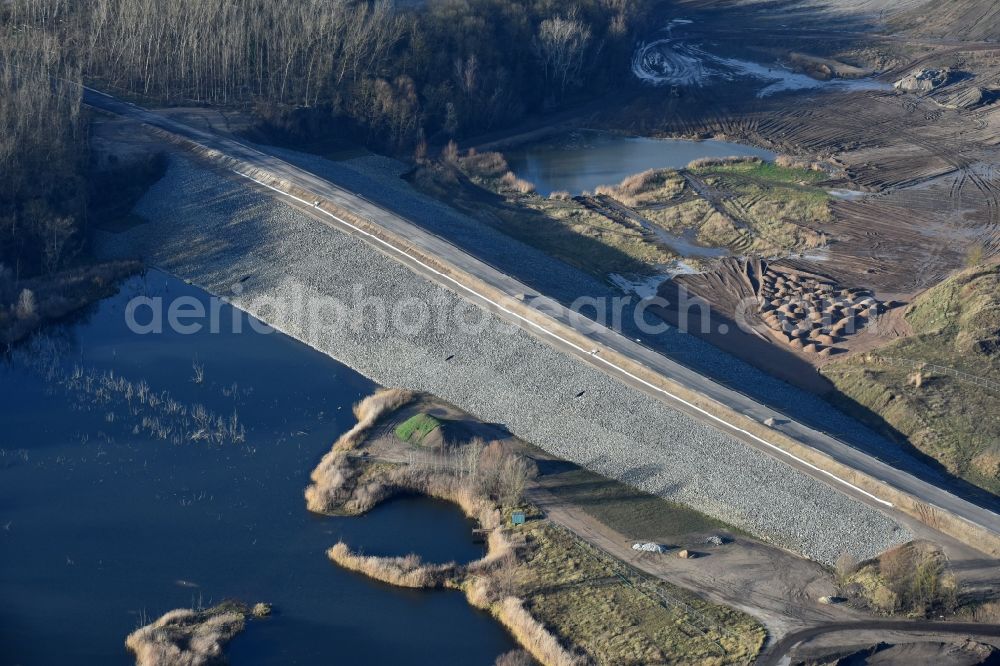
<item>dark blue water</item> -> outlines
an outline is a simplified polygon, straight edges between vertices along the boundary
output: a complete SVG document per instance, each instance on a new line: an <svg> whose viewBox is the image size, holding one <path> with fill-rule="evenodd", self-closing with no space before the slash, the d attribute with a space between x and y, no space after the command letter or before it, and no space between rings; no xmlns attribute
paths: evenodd
<svg viewBox="0 0 1000 666"><path fill-rule="evenodd" d="M452 504L414 498L391 501L361 518L327 518L307 513L302 495L310 471L340 433L354 423L349 406L375 388L366 378L282 335L255 333L243 314L236 314L244 332L233 333L233 312L224 305L219 333L136 335L125 326L124 307L131 296L192 296L209 306L207 295L159 272L129 281L119 295L103 302L76 323L58 329L15 352L0 369L0 664L131 664L123 645L129 631L175 607L207 606L227 598L274 604L275 616L252 623L227 649L235 664L386 664L489 664L514 643L490 617L469 607L460 592L399 590L341 570L327 560L325 550L341 539L366 553L392 555L417 552L430 561L471 560L482 555L482 546L471 543L469 523ZM198 410L210 434L188 415ZM194 382L196 363L204 368L204 381ZM144 380L146 399L136 396Z"/></svg>
<svg viewBox="0 0 1000 666"><path fill-rule="evenodd" d="M773 152L745 145L715 140L697 141L623 136L597 131L579 130L549 137L540 141L517 146L503 152L511 169L517 176L534 184L538 192L545 195L562 190L576 196L584 191L592 191L600 185L616 185L629 176L651 169L680 168L699 158L721 158L733 156L752 156L771 161L776 156Z"/></svg>

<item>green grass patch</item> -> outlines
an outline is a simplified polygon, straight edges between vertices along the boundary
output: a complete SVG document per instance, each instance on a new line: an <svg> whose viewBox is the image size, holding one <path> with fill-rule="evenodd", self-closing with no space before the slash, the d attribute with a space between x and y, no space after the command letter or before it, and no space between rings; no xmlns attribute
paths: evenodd
<svg viewBox="0 0 1000 666"><path fill-rule="evenodd" d="M674 537L720 529L738 532L736 528L684 506L638 490L583 469L579 469L557 474L558 485L548 487L554 494L579 507L594 518L631 539L661 540L667 541Z"/></svg>
<svg viewBox="0 0 1000 666"><path fill-rule="evenodd" d="M762 254L779 253L795 249L799 250L819 246L826 242L826 236L814 227L832 221L829 206L830 194L818 184L828 178L827 173L801 168L784 167L768 162L754 163L748 162L692 168L690 172L725 195L724 206L729 214L747 224L751 230L752 241L749 246L736 248L742 251L751 250Z"/></svg>
<svg viewBox="0 0 1000 666"><path fill-rule="evenodd" d="M395 432L396 436L403 441L417 444L421 443L426 436L435 430L441 427L441 421L433 416L425 413L418 413L408 419L396 427Z"/></svg>
<svg viewBox="0 0 1000 666"><path fill-rule="evenodd" d="M701 175L714 174L736 178L746 181L754 181L762 185L795 185L801 187L803 183L813 185L825 180L829 177L825 172L809 169L779 166L773 162L739 162L731 164L717 165L692 169L692 172Z"/></svg>

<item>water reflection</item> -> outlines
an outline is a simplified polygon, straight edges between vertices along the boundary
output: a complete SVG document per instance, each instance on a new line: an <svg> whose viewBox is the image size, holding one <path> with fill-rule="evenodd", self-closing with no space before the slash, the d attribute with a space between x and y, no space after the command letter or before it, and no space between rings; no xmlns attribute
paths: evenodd
<svg viewBox="0 0 1000 666"><path fill-rule="evenodd" d="M774 152L745 145L714 140L698 141L621 136L597 131L581 130L551 137L542 141L518 146L504 152L510 168L519 177L533 183L540 194L547 195L554 191L566 191L574 195L593 190L600 185L615 185L630 175L655 168L682 168L695 159L710 157L753 156L768 160L775 158Z"/></svg>

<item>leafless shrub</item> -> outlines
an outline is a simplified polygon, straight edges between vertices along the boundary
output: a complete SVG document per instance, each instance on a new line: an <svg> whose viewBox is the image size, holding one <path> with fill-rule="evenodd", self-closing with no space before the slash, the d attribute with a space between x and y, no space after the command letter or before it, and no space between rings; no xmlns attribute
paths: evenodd
<svg viewBox="0 0 1000 666"><path fill-rule="evenodd" d="M469 174L486 178L498 177L504 174L508 171L509 167L503 155L498 152L493 152L477 153L471 148L468 155L461 160L461 167Z"/></svg>
<svg viewBox="0 0 1000 666"><path fill-rule="evenodd" d="M471 440L465 445L457 449L452 449L450 452L451 457L454 458L453 468L461 478L472 478L478 475L479 466L483 451L486 447L486 442L481 438L478 437Z"/></svg>
<svg viewBox="0 0 1000 666"><path fill-rule="evenodd" d="M591 30L587 24L577 19L575 9L567 17L557 16L544 20L540 23L534 44L535 50L543 65L547 82L558 87L559 95L563 94L568 86L576 82L582 67L585 54L591 39Z"/></svg>
<svg viewBox="0 0 1000 666"><path fill-rule="evenodd" d="M481 492L506 506L514 506L519 503L525 486L533 471L532 466L523 458L505 450L500 442L496 441L486 445L481 442L474 442L469 450L464 453L462 467L470 472L470 479Z"/></svg>
<svg viewBox="0 0 1000 666"><path fill-rule="evenodd" d="M495 564L492 569L491 584L491 596L498 598L504 598L516 595L522 575L521 566L512 549L505 554L494 557Z"/></svg>
<svg viewBox="0 0 1000 666"><path fill-rule="evenodd" d="M508 454L502 461L498 470L497 479L496 495L502 505L510 507L520 504L528 480L531 474L531 467L525 459L519 456Z"/></svg>
<svg viewBox="0 0 1000 666"><path fill-rule="evenodd" d="M194 404L191 409L191 417L194 421L197 427L202 430L206 430L211 426L212 416L204 406L200 404Z"/></svg>
<svg viewBox="0 0 1000 666"><path fill-rule="evenodd" d="M196 384L203 384L205 375L204 372L204 366L195 359L192 363L192 368L193 372L192 381Z"/></svg>
<svg viewBox="0 0 1000 666"><path fill-rule="evenodd" d="M554 191L549 194L549 199L553 200L564 201L571 199L572 195L567 191L561 190L557 190L559 191Z"/></svg>
<svg viewBox="0 0 1000 666"><path fill-rule="evenodd" d="M86 142L81 133L80 93L74 83L80 79L79 69L69 46L47 26L65 23L65 19L44 16L52 7L39 8L50 3L4 2L0 11L0 170L3 175L3 193L0 197L0 225L4 230L0 240L0 256L17 258L19 273L56 270L71 251L71 240L76 234L76 222L63 214L63 210L80 211L71 194L80 184L76 170L82 165Z"/></svg>
<svg viewBox="0 0 1000 666"><path fill-rule="evenodd" d="M229 420L227 431L227 433L232 442L237 443L243 443L245 440L245 429L241 422L240 424L238 413L234 410Z"/></svg>
<svg viewBox="0 0 1000 666"><path fill-rule="evenodd" d="M145 380L141 380L135 387L135 393L140 403L147 404L150 399L150 388L148 384Z"/></svg>
<svg viewBox="0 0 1000 666"><path fill-rule="evenodd" d="M459 153L457 145L454 140L450 140L442 151L441 157L443 162L448 164L457 165L459 161Z"/></svg>
<svg viewBox="0 0 1000 666"><path fill-rule="evenodd" d="M764 161L757 157L747 156L730 156L719 158L701 158L691 161L687 166L688 169L693 169L740 164L760 164Z"/></svg>

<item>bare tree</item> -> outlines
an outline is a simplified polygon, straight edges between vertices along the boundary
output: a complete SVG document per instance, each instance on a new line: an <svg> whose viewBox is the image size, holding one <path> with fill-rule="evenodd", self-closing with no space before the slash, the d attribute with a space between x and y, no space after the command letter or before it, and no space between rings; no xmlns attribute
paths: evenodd
<svg viewBox="0 0 1000 666"><path fill-rule="evenodd" d="M47 271L51 273L61 268L71 251L71 244L76 233L76 222L72 218L59 216L55 217L44 217L40 222L40 228L43 241L43 260Z"/></svg>
<svg viewBox="0 0 1000 666"><path fill-rule="evenodd" d="M509 507L517 506L523 498L523 493L530 475L530 467L528 462L521 457L514 454L508 453L500 464L497 477L497 496L502 504Z"/></svg>
<svg viewBox="0 0 1000 666"><path fill-rule="evenodd" d="M555 84L562 96L570 83L575 81L581 70L586 50L591 38L591 30L587 25L575 17L575 13L571 13L568 17L557 16L545 20L540 23L535 43L536 52L543 63L547 82Z"/></svg>
<svg viewBox="0 0 1000 666"><path fill-rule="evenodd" d="M34 292L28 289L22 289L15 309L15 313L18 319L25 320L33 319L37 314L37 306Z"/></svg>

